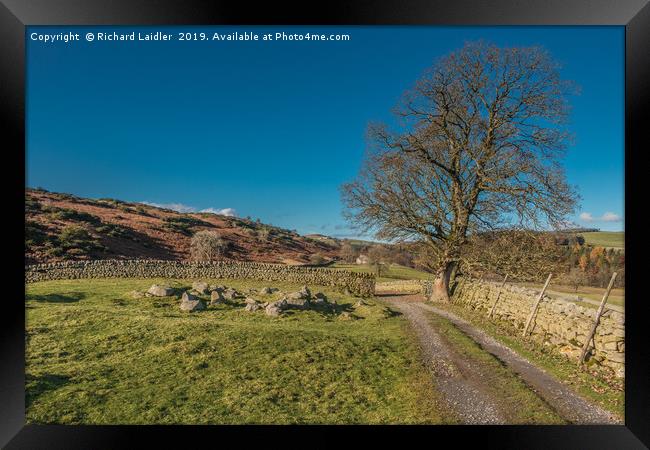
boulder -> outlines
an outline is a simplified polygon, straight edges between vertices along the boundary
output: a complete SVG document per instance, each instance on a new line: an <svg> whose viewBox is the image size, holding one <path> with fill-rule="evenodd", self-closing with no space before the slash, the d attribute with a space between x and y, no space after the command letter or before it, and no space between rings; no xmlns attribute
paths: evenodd
<svg viewBox="0 0 650 450"><path fill-rule="evenodd" d="M264 287L260 290L260 294L264 295L268 295L272 294L274 290L272 288L268 287Z"/></svg>
<svg viewBox="0 0 650 450"><path fill-rule="evenodd" d="M184 292L181 298L181 302L180 307L181 311L191 312L204 310L206 306L202 300L187 292Z"/></svg>
<svg viewBox="0 0 650 450"><path fill-rule="evenodd" d="M310 301L313 305L316 305L320 306L328 304L326 295L320 292L319 292L314 295Z"/></svg>
<svg viewBox="0 0 650 450"><path fill-rule="evenodd" d="M303 294L304 298L309 299L311 298L311 293L308 287L306 285L304 286L303 286L300 292Z"/></svg>
<svg viewBox="0 0 650 450"><path fill-rule="evenodd" d="M223 297L227 299L228 300L233 300L240 297L241 295L239 292L234 289L230 288L228 288L222 292L223 296Z"/></svg>
<svg viewBox="0 0 650 450"><path fill-rule="evenodd" d="M270 303L265 307L265 311L267 315L272 316L279 316L288 306L287 299L282 299L277 301Z"/></svg>
<svg viewBox="0 0 650 450"><path fill-rule="evenodd" d="M151 295L152 296L161 297L165 297L174 295L174 289L168 286L166 286L154 284L148 289L147 293Z"/></svg>
<svg viewBox="0 0 650 450"><path fill-rule="evenodd" d="M244 303L249 304L257 304L257 300L254 300L256 299L250 297L246 297L244 301Z"/></svg>
<svg viewBox="0 0 650 450"><path fill-rule="evenodd" d="M217 290L213 290L210 295L211 295L211 304L214 304L219 303L224 301L224 299L221 293Z"/></svg>
<svg viewBox="0 0 650 450"><path fill-rule="evenodd" d="M339 317L339 320L349 321L358 319L358 316L355 315L349 312L342 312Z"/></svg>
<svg viewBox="0 0 650 450"><path fill-rule="evenodd" d="M192 289L198 292L199 294L204 295L209 293L209 287L208 283L199 281L193 282Z"/></svg>
<svg viewBox="0 0 650 450"><path fill-rule="evenodd" d="M261 307L258 303L254 302L256 303L247 303L245 309L246 311L253 312L258 310L262 308Z"/></svg>
<svg viewBox="0 0 650 450"><path fill-rule="evenodd" d="M300 309L308 309L310 305L310 301L308 299L304 298L297 298L287 297L286 302L287 308Z"/></svg>
<svg viewBox="0 0 650 450"><path fill-rule="evenodd" d="M274 305L270 304L265 309L265 313L270 316L275 317L277 317L281 315L282 311L283 310Z"/></svg>
<svg viewBox="0 0 650 450"><path fill-rule="evenodd" d="M307 286L303 286L303 288L299 291L288 294L287 298L290 299L304 299L309 300L311 297L311 293L308 288Z"/></svg>

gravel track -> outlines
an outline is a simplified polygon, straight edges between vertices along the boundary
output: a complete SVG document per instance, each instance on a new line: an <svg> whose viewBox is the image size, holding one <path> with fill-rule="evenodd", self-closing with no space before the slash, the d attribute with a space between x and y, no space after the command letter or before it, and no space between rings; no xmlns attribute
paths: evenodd
<svg viewBox="0 0 650 450"><path fill-rule="evenodd" d="M514 372L541 398L563 418L573 424L619 424L624 423L613 414L586 400L577 394L569 387L498 341L451 312L424 303L421 296L412 295L382 297L386 302L403 313L416 331L424 359L435 378L435 382L450 406L465 424L491 424L504 423L505 412L500 410L498 399L490 398L482 384L482 378L479 367L462 357L445 343L427 318L428 314L434 313L448 320L464 333Z"/></svg>
<svg viewBox="0 0 650 450"><path fill-rule="evenodd" d="M387 302L404 314L412 325L418 337L421 350L425 363L433 375L438 390L442 392L448 408L455 412L459 419L465 424L502 424L507 423L505 417L499 406L497 401L489 396L481 382L481 375L477 368L462 358L442 340L440 336L431 326L423 310L414 303L401 301L391 297Z"/></svg>

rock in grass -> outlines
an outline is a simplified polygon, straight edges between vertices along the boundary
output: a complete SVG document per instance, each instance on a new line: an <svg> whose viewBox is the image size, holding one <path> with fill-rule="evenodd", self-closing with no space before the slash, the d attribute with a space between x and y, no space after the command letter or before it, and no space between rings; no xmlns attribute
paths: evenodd
<svg viewBox="0 0 650 450"><path fill-rule="evenodd" d="M301 291L298 291L303 294L304 298L309 300L311 297L311 293L308 287L306 285L302 287Z"/></svg>
<svg viewBox="0 0 650 450"><path fill-rule="evenodd" d="M339 320L347 321L356 320L359 318L359 317L349 312L342 312L339 316Z"/></svg>
<svg viewBox="0 0 650 450"><path fill-rule="evenodd" d="M312 304L317 305L323 305L327 304L327 298L324 293L318 292L313 297L310 301Z"/></svg>
<svg viewBox="0 0 650 450"><path fill-rule="evenodd" d="M261 294L264 295L269 295L273 293L273 289L269 287L263 287L260 291Z"/></svg>
<svg viewBox="0 0 650 450"><path fill-rule="evenodd" d="M155 284L148 289L147 293L153 296L159 297L163 297L170 296L174 294L174 289L168 286L164 286Z"/></svg>
<svg viewBox="0 0 650 450"><path fill-rule="evenodd" d="M245 297L244 303L249 304L257 304L257 300L253 299L255 298L248 297L246 299Z"/></svg>
<svg viewBox="0 0 650 450"><path fill-rule="evenodd" d="M145 297L145 294L146 293L135 290L129 293L131 297L135 299L139 299Z"/></svg>
<svg viewBox="0 0 650 450"><path fill-rule="evenodd" d="M204 295L209 293L209 287L208 283L203 282L199 281L193 282L192 287L192 288L200 294Z"/></svg>
<svg viewBox="0 0 650 450"><path fill-rule="evenodd" d="M211 304L215 304L220 303L224 301L224 299L221 293L217 290L213 290L211 293Z"/></svg>
<svg viewBox="0 0 650 450"><path fill-rule="evenodd" d="M180 307L181 311L185 311L190 312L200 311L205 309L205 304L202 300L187 292L184 292L181 298L181 302Z"/></svg>
<svg viewBox="0 0 650 450"><path fill-rule="evenodd" d="M241 297L241 294L236 290L232 288L226 288L223 293L223 297L227 299L228 300L233 300L237 298Z"/></svg>
<svg viewBox="0 0 650 450"><path fill-rule="evenodd" d="M265 309L265 313L270 316L275 317L281 316L282 310L276 306L272 305L268 305Z"/></svg>
<svg viewBox="0 0 650 450"><path fill-rule="evenodd" d="M283 310L287 308L288 304L286 299L282 299L268 304L265 309L266 314L270 316L275 317L280 316Z"/></svg>
<svg viewBox="0 0 650 450"><path fill-rule="evenodd" d="M311 293L307 286L303 286L301 290L299 291L288 294L287 299L292 300L297 300L302 299L309 300L311 297Z"/></svg>
<svg viewBox="0 0 650 450"><path fill-rule="evenodd" d="M253 303L247 303L245 309L246 311L253 312L258 310L262 308L261 307L257 302Z"/></svg>
<svg viewBox="0 0 650 450"><path fill-rule="evenodd" d="M288 308L301 309L308 309L310 305L310 301L304 298L296 298L288 297L286 300L286 307Z"/></svg>

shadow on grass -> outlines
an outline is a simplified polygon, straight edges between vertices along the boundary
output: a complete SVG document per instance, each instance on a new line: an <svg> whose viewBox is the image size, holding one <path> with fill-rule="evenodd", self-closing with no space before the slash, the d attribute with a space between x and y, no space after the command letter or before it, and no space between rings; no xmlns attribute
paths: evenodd
<svg viewBox="0 0 650 450"><path fill-rule="evenodd" d="M26 294L26 300L31 301L43 302L56 303L73 303L83 299L86 297L86 293L76 292L64 294Z"/></svg>
<svg viewBox="0 0 650 450"><path fill-rule="evenodd" d="M44 374L40 376L34 376L27 374L25 379L26 385L26 406L28 409L30 405L42 395L60 388L68 384L70 380L69 376L53 374Z"/></svg>

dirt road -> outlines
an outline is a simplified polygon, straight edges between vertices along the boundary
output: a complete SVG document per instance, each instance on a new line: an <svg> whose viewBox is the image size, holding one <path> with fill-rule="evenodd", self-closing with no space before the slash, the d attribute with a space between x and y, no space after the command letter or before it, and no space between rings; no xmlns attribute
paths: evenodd
<svg viewBox="0 0 650 450"><path fill-rule="evenodd" d="M413 295L389 296L381 296L385 302L404 314L413 327L418 337L423 357L433 376L437 387L441 392L448 405L465 424L494 424L505 423L509 412L504 409L504 403L488 388L489 378L484 376L481 365L463 356L444 340L431 322L431 315L435 314L449 321L463 333L477 343L485 351L491 354L518 376L529 388L566 421L573 424L618 424L622 422L612 414L584 399L567 386L496 340L463 319L449 312L424 303L420 296Z"/></svg>

